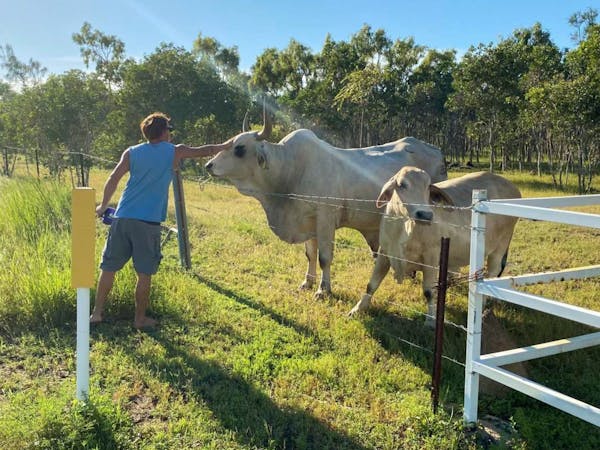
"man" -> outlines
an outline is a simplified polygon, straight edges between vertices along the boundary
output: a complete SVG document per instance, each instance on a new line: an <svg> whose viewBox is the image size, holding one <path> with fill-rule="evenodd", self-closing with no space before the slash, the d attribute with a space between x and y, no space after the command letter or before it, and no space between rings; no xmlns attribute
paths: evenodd
<svg viewBox="0 0 600 450"><path fill-rule="evenodd" d="M169 117L162 113L157 112L149 115L140 124L141 133L148 142L130 147L124 151L119 162L109 176L104 186L102 202L96 209L97 215L102 217L122 177L129 171L129 179L117 206L102 256L101 269L97 287L94 309L90 317L90 323L102 322L105 302L113 285L116 272L120 270L131 257L137 276L135 292L135 310L134 327L138 329L155 327L157 321L147 316L146 311L149 305L151 278L157 271L162 257L160 246L161 230L160 223L166 219L169 186L172 180L173 170L178 167L181 159L212 156L228 148L231 144L230 140L222 144L191 147L181 144L175 145L170 142L172 128Z"/></svg>

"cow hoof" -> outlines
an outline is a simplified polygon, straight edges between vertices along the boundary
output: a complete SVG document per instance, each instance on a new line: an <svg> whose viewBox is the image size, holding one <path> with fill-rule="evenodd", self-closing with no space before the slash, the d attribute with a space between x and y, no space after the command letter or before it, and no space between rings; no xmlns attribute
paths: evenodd
<svg viewBox="0 0 600 450"><path fill-rule="evenodd" d="M313 283L306 281L304 281L299 287L298 289L302 291L309 290L311 290L313 286Z"/></svg>
<svg viewBox="0 0 600 450"><path fill-rule="evenodd" d="M348 316L352 316L364 311L366 311L369 307L371 303L372 295L367 293L365 293L361 299L351 310L348 314Z"/></svg>
<svg viewBox="0 0 600 450"><path fill-rule="evenodd" d="M318 300L322 300L328 297L331 293L331 292L326 291L319 289L314 295L314 299Z"/></svg>
<svg viewBox="0 0 600 450"><path fill-rule="evenodd" d="M347 316L350 317L354 317L358 315L358 314L362 312L362 310L356 306L355 306L348 312Z"/></svg>

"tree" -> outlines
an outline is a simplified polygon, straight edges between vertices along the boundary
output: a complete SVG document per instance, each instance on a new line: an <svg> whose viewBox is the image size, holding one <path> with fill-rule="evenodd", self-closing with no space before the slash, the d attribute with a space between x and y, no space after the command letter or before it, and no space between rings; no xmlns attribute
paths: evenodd
<svg viewBox="0 0 600 450"><path fill-rule="evenodd" d="M568 23L577 30L571 35L571 38L574 42L579 43L584 40L587 32L588 28L596 23L596 19L598 15L597 9L589 8L583 12L577 12L570 16Z"/></svg>
<svg viewBox="0 0 600 450"><path fill-rule="evenodd" d="M225 47L213 37L204 37L200 32L195 40L194 39L192 53L199 56L201 60L213 64L215 68L221 71L224 77L227 78L234 76L239 73L239 61L240 59L238 47L234 46L229 48Z"/></svg>
<svg viewBox="0 0 600 450"><path fill-rule="evenodd" d="M364 114L374 102L376 88L381 85L383 80L383 73L373 64L367 66L364 70L352 72L344 79L345 84L334 98L334 103L338 109L342 109L345 103L349 102L358 106L360 113L360 120L358 146L362 148L363 144Z"/></svg>
<svg viewBox="0 0 600 450"><path fill-rule="evenodd" d="M0 81L0 105L3 102L7 101L11 98L16 94L14 90L12 89L10 84L2 81Z"/></svg>
<svg viewBox="0 0 600 450"><path fill-rule="evenodd" d="M94 74L88 75L80 71L74 70L60 75L51 75L45 83L23 89L3 104L2 120L6 128L5 138L11 145L27 149L26 157L34 159L39 176L39 165L45 165L53 175L60 175L69 160L76 162L79 169L73 182L83 186L87 184L89 167L94 163L89 157L94 155L94 139L106 125L106 118L113 105L106 87Z"/></svg>
<svg viewBox="0 0 600 450"><path fill-rule="evenodd" d="M316 72L323 75L324 90L330 91L333 99L332 105L336 107L340 133L344 128L346 134L352 133L343 140L352 145L371 145L388 141L405 134L410 127L407 109L410 77L419 60L423 55L424 48L415 44L413 38L393 41L386 36L383 30L372 31L366 24L351 39L349 43L342 42L336 43L328 38L319 58Z"/></svg>
<svg viewBox="0 0 600 450"><path fill-rule="evenodd" d="M257 58L256 62L251 68L251 74L250 83L253 87L266 93L272 96L278 96L283 94L282 90L284 85L284 80L282 75L279 70L280 65L279 60L281 56L276 48L267 48Z"/></svg>
<svg viewBox="0 0 600 450"><path fill-rule="evenodd" d="M95 65L95 70L98 74L107 84L111 88L117 86L121 81L121 70L125 60L125 43L113 35L107 35L98 30L94 30L88 22L84 22L79 33L74 33L72 36L73 41L80 46L80 53L87 69L93 62Z"/></svg>
<svg viewBox="0 0 600 450"><path fill-rule="evenodd" d="M287 47L279 54L278 63L278 75L282 78L285 94L288 98L293 99L297 97L302 89L307 86L314 73L314 57L308 48L292 38Z"/></svg>
<svg viewBox="0 0 600 450"><path fill-rule="evenodd" d="M568 99L569 111L572 118L572 129L577 139L575 143L577 150L578 184L580 193L589 192L594 171L598 166L600 158L600 140L598 136L600 129L600 25L591 24L587 26L585 40L581 41L578 47L566 54L566 63L568 80L576 94Z"/></svg>
<svg viewBox="0 0 600 450"><path fill-rule="evenodd" d="M409 92L408 109L412 122L413 134L417 135L424 140L445 149L449 157L451 149L463 144L456 132L450 128L451 116L446 107L446 103L453 90L452 86L453 74L457 64L455 60L456 52L452 50L445 51L429 50L425 56L414 70L409 81Z"/></svg>
<svg viewBox="0 0 600 450"><path fill-rule="evenodd" d="M472 47L459 64L454 75L454 92L449 99L448 106L452 111L461 111L464 117L470 117L466 127L467 135L477 142L485 143L490 155L490 170L494 170L497 156L503 170L511 159L520 159L523 152L523 143L527 140L523 134L528 129L522 126L522 113L525 107L525 95L530 88L552 77L560 71L561 54L550 40L548 33L543 31L540 24L535 24L532 28L516 30L511 37L502 40L496 45L480 45L476 48Z"/></svg>
<svg viewBox="0 0 600 450"><path fill-rule="evenodd" d="M134 142L140 138L138 124L143 117L153 111L163 111L171 117L177 129L175 137L182 140L186 139L186 128L201 118L213 114L218 122L228 129L237 130L242 121L248 101L245 93L223 81L215 67L206 61L198 60L193 53L172 45L163 44L139 63L127 65L124 71L123 84L118 96L118 104L122 111L125 129L120 132L125 134L125 141Z"/></svg>
<svg viewBox="0 0 600 450"><path fill-rule="evenodd" d="M7 44L4 47L0 46L0 66L6 70L6 78L11 82L17 83L21 88L38 84L41 82L47 71L48 70L37 61L30 59L28 63L21 62L15 55L11 46Z"/></svg>

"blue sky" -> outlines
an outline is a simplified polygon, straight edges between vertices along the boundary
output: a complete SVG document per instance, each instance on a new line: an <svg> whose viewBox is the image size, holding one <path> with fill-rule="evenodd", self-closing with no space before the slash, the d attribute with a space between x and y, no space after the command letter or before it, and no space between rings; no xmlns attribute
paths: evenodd
<svg viewBox="0 0 600 450"><path fill-rule="evenodd" d="M292 37L318 54L328 33L337 41L348 40L366 23L374 29L383 28L389 38L400 39L412 36L417 44L439 49L455 49L461 54L472 45L492 43L509 36L518 28L530 27L538 21L559 47L574 47L570 37L573 29L568 23L569 15L590 7L600 10L599 0L384 0L281 0L277 1L255 0L187 0L183 1L133 0L2 0L0 11L0 45L10 44L20 61L37 60L52 73L60 73L73 68L84 69L77 45L71 39L72 34L79 31L84 21L106 34L115 35L124 42L127 56L140 58L151 53L163 41L190 49L198 33L215 38L226 47L238 46L240 56L240 68L247 71L266 48L284 49Z"/></svg>

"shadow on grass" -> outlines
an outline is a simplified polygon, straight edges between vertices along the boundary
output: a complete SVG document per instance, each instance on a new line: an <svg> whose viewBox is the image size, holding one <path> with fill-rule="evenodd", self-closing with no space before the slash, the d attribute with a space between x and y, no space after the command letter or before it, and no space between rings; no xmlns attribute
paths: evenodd
<svg viewBox="0 0 600 450"><path fill-rule="evenodd" d="M433 367L434 331L426 326L421 316L415 319L405 318L389 312L383 307L374 307L368 314L361 319L370 335L380 343L389 353L398 355L431 375ZM462 402L464 375L464 366L460 365L464 361L465 347L465 333L461 329L446 325L444 333L444 344L443 355L448 357L442 360L442 377L440 391L440 402Z"/></svg>
<svg viewBox="0 0 600 450"><path fill-rule="evenodd" d="M166 383L184 399L195 399L206 404L222 427L233 432L236 440L242 445L252 448L333 449L367 449L357 441L316 418L302 409L277 405L267 394L214 361L204 360L189 349L189 343L182 343L172 332L171 328L193 334L190 324L175 310L167 310L160 321L165 325L145 334L160 344L165 351L155 358L146 354L141 355L135 350L138 332L132 329L129 321L117 320L92 329L92 334L109 342L113 348L119 347L135 361L135 365L143 366L150 370L156 378ZM216 292L248 307L253 309L302 335L307 336L317 342L322 340L313 330L299 325L285 316L248 297L226 288L195 273L194 278ZM233 330L221 330L226 334L232 334Z"/></svg>
<svg viewBox="0 0 600 450"><path fill-rule="evenodd" d="M168 384L172 390L183 398L205 404L223 428L231 431L236 441L249 448L338 449L367 450L361 443L340 431L334 429L302 409L277 405L267 394L219 364L194 355L185 344L178 345L179 340L172 332L172 326L179 330L189 329L186 321L172 310L163 319L164 327L142 334L132 327L130 318L112 318L106 322L90 327L91 342L102 340L110 344L110 348L121 351L134 361L134 365L147 368L157 379ZM16 342L23 336L36 336L47 350L39 350L40 354L45 353L64 352L67 348L75 349L76 323L64 322L55 328L49 325L30 329L25 333L14 330L10 333L3 333L7 342ZM288 319L269 310L247 298L243 298L212 283L201 280L214 289L251 307L262 311L280 322L288 324L301 333L313 335L311 331L290 323ZM165 351L155 357L137 352L140 339L154 339ZM105 436L104 439L115 440L115 436Z"/></svg>
<svg viewBox="0 0 600 450"><path fill-rule="evenodd" d="M303 336L312 338L318 343L322 343L323 339L310 328L299 325L294 321L270 308L267 307L263 304L220 285L212 280L206 278L199 274L195 273L191 275L199 282L205 285L214 291L241 304L258 311L262 314L269 317L274 321L292 329L297 333Z"/></svg>
<svg viewBox="0 0 600 450"><path fill-rule="evenodd" d="M165 351L155 359L151 356L138 354L133 346L135 339L128 339L128 335L138 332L128 329L99 335L116 347L120 347L134 360L136 365L144 366L151 371L156 378L166 383L183 398L200 402L206 404L223 428L232 431L238 443L251 448L337 449L352 449L361 450L366 448L350 437L331 428L308 413L300 409L283 407L276 404L263 392L218 364L203 359L190 353L185 345L178 345L172 335L160 329L145 334L160 344ZM186 326L184 322L177 324L177 319L171 316L172 325L176 327Z"/></svg>
<svg viewBox="0 0 600 450"><path fill-rule="evenodd" d="M515 418L524 438L528 439L533 448L548 448L549 442L556 448L571 448L575 439L578 443L578 448L598 448L597 444L600 440L600 433L596 427L516 391L491 383L485 377L490 391L480 390L479 405L480 418L487 413L507 419ZM363 321L367 330L390 353L399 355L431 374L433 365L434 332L425 326L422 320L404 318L375 307ZM591 368L598 359L593 357L599 350L588 350L589 357L566 354L534 361L528 366L529 378L566 394L595 405L598 400L597 390L598 382ZM462 408L464 383L464 362L466 346L466 336L464 330L446 325L445 330L443 355L450 359L443 359L442 382L440 389L440 405ZM504 327L509 330L519 329L521 334L511 333L519 345L529 345L554 339L561 333L572 337L587 331L578 324L565 324L564 318L542 317L542 313L528 313L526 323L515 323L509 317L502 320ZM548 433L539 430L552 421L562 425L553 428L548 443L539 445L535 443ZM553 330L533 330L526 325L545 324ZM536 342L522 342L533 338ZM494 305L494 310L499 310L498 305Z"/></svg>

